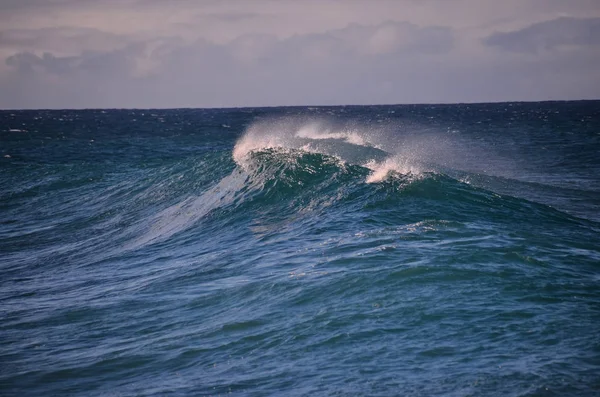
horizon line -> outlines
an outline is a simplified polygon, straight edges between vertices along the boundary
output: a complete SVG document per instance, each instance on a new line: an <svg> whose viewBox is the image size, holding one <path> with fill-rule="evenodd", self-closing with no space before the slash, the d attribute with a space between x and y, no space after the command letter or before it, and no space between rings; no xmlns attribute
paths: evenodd
<svg viewBox="0 0 600 397"><path fill-rule="evenodd" d="M502 104L545 103L568 102L591 102L600 101L600 97L596 99L557 99L535 100L494 101L474 102L432 102L410 103L389 103L367 104L347 104L325 105L316 105L312 104L306 105L270 105L248 106L224 106L220 107L216 106L200 107L187 106L177 107L92 107L70 108L0 108L0 111L35 111L86 110L199 110L254 109L283 108L311 108L354 107L383 106L421 106L426 105L430 106L445 105L475 105L498 104Z"/></svg>

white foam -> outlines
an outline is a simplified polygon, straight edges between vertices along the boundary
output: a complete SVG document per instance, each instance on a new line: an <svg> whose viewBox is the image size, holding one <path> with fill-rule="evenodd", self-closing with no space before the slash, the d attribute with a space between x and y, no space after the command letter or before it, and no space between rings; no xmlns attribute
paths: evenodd
<svg viewBox="0 0 600 397"><path fill-rule="evenodd" d="M363 165L373 171L366 179L366 183L378 183L384 181L391 173L398 173L403 175L418 176L422 174L422 169L411 162L407 159L396 157L392 157L380 162L371 161Z"/></svg>
<svg viewBox="0 0 600 397"><path fill-rule="evenodd" d="M267 135L263 136L259 136L249 131L237 141L234 147L232 155L235 162L244 169L247 168L249 154L254 151L281 147L285 147L285 144L280 137Z"/></svg>
<svg viewBox="0 0 600 397"><path fill-rule="evenodd" d="M235 144L232 155L235 162L244 169L248 169L250 153L262 150L273 149L284 149L299 150L339 157L331 145L320 145L318 141L329 140L337 140L357 146L374 147L368 140L368 130L355 130L341 129L337 130L320 121L305 121L292 118L256 122L249 127L244 134Z"/></svg>
<svg viewBox="0 0 600 397"><path fill-rule="evenodd" d="M248 173L252 168L251 153L263 150L273 149L288 150L300 150L312 153L319 153L336 157L343 162L347 161L358 160L357 164L361 164L373 172L366 179L367 183L380 183L393 174L420 176L423 171L420 160L424 151L416 145L404 145L398 148L395 154L387 158L377 157L380 152L374 154L376 158L365 162L364 158L359 160L353 152L348 152L347 148L335 144L335 140L352 145L381 150L380 146L371 142L372 135L367 127L363 129L357 127L336 129L332 126L318 120L309 121L283 118L275 120L261 121L252 124L241 138L236 142L232 155L235 162ZM343 153L350 158L346 159L339 155ZM334 142L323 142L328 139Z"/></svg>
<svg viewBox="0 0 600 397"><path fill-rule="evenodd" d="M299 138L318 140L331 139L335 139L342 140L349 143L360 146L368 146L369 143L355 131L332 131L317 124L309 124L301 128L296 132L295 136Z"/></svg>

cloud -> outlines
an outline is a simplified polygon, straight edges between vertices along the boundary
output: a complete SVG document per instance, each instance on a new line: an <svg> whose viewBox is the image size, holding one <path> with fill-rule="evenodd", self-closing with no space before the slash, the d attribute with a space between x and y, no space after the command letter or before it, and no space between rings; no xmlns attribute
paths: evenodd
<svg viewBox="0 0 600 397"><path fill-rule="evenodd" d="M297 36L279 41L275 36L263 34L244 35L224 45L213 44L201 39L185 46L181 40L166 38L142 41L124 40L123 47L108 51L87 50L75 56L56 56L50 52L44 52L41 57L30 51L23 51L6 58L6 64L21 71L34 71L39 69L51 73L59 74L77 70L85 70L109 74L115 72L123 73L127 70L133 74L135 68L125 66L133 60L149 59L161 64L168 63L174 58L178 58L178 64L183 59L194 65L213 63L219 61L243 65L260 62L266 67L276 59L278 63L300 62L317 66L319 62L327 63L332 60L347 62L356 57L365 59L400 53L411 54L433 54L449 50L453 42L453 33L451 29L438 27L424 28L405 22L387 22L374 26L365 26L354 24L345 28L321 34ZM92 48L102 46L95 44L107 38L112 39L112 35L95 30L65 29L25 31L22 37L50 36L49 41L53 42L58 36L65 40L64 35L80 42L83 41Z"/></svg>
<svg viewBox="0 0 600 397"><path fill-rule="evenodd" d="M400 22L388 21L381 24L372 26L364 26L357 24L353 24L345 28L329 33L334 37L341 39L349 46L354 48L358 53L383 54L408 51L414 53L434 53L447 51L452 47L454 40L454 30L448 27L421 27L408 22Z"/></svg>
<svg viewBox="0 0 600 397"><path fill-rule="evenodd" d="M600 74L594 66L600 63L595 40L582 33L596 29L597 19L558 18L503 33L474 37L473 30L434 25L421 25L408 21L385 20L375 23L349 23L340 28L285 36L257 31L238 35L227 41L214 41L202 37L167 35L162 31L132 34L116 33L91 28L63 27L35 29L6 29L0 33L0 50L4 51L4 70L0 69L0 107L216 107L278 105L449 102L595 98L600 94ZM531 57L511 56L506 53L523 51L519 44L540 53ZM244 22L264 20L237 10L232 15ZM228 10L218 9L210 14L213 22ZM236 25L225 17L223 24ZM554 51L568 46L569 51Z"/></svg>
<svg viewBox="0 0 600 397"><path fill-rule="evenodd" d="M102 90L114 86L114 101L122 106L131 106L118 91L124 90L139 96L138 102L151 106L168 106L168 102L191 106L217 106L311 102L334 103L344 96L344 101L360 101L360 94L376 94L371 87L381 71L390 82L391 76L422 57L428 58L448 51L453 45L453 32L449 28L421 27L409 23L388 21L378 25L366 26L356 24L321 34L298 35L283 40L271 35L259 34L245 35L225 44L215 44L201 39L188 44L183 41L164 39L133 42L111 51L85 51L73 56L58 56L49 51L39 55L30 51L22 51L6 58L6 64L11 68L15 81L29 78L28 91L33 89L31 81L37 81L40 91L51 80L54 90L62 85L79 85L84 92L98 91L97 85L102 85ZM98 102L96 97L89 105L80 101L78 105L89 106Z"/></svg>
<svg viewBox="0 0 600 397"><path fill-rule="evenodd" d="M73 66L78 62L78 57L57 57L50 53L44 53L41 57L29 52L22 52L9 57L6 60L6 64L15 68L21 74L34 74L38 68L49 73L60 75L68 75L73 70Z"/></svg>
<svg viewBox="0 0 600 397"><path fill-rule="evenodd" d="M126 50L121 50L102 53L96 53L88 52L78 56L64 57L58 57L51 53L47 52L40 56L30 52L22 52L11 56L6 59L6 64L14 68L21 74L47 74L71 77L76 73L83 71L87 71L94 75L114 76L120 74L126 74L131 68L132 53L129 48Z"/></svg>
<svg viewBox="0 0 600 397"><path fill-rule="evenodd" d="M117 48L123 47L135 40L135 37L125 36L90 28L72 27L52 27L54 28L31 29L12 29L0 30L0 48L9 49L17 48L21 51L56 51L62 53L74 53L81 52L82 48L88 51L108 51Z"/></svg>
<svg viewBox="0 0 600 397"><path fill-rule="evenodd" d="M596 18L580 19L576 18L563 17L556 19L534 24L526 28L511 32L495 33L491 35L483 40L484 44L490 47L495 47L507 51L522 53L537 53L541 51L551 51L562 47L575 46L600 46L600 18Z"/></svg>
<svg viewBox="0 0 600 397"><path fill-rule="evenodd" d="M234 23L246 20L249 20L257 18L264 18L266 15L252 12L246 12L232 11L230 12L222 12L208 13L200 16L201 18L206 19L214 19L219 21L228 22L234 22Z"/></svg>

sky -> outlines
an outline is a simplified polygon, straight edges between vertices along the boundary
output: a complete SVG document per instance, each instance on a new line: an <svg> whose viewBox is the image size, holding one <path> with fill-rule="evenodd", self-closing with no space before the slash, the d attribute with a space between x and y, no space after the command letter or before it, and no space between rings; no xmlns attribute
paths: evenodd
<svg viewBox="0 0 600 397"><path fill-rule="evenodd" d="M423 103L444 103L600 99L600 0L197 0L0 0L0 108L162 108Z"/></svg>

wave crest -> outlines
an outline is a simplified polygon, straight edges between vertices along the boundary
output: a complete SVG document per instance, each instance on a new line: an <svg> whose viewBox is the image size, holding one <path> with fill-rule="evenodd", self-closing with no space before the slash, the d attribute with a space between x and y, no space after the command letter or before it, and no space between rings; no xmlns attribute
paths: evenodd
<svg viewBox="0 0 600 397"><path fill-rule="evenodd" d="M252 169L253 153L269 150L276 149L281 153L294 153L298 155L299 151L307 153L316 153L333 157L344 163L359 165L370 170L371 174L366 178L366 182L375 183L383 181L386 177L396 174L407 175L420 175L423 167L419 165L412 158L395 155L383 149L383 145L377 144L374 139L377 134L365 127L341 127L337 128L325 122L288 119L261 121L251 125L236 143L232 155L236 164L245 170Z"/></svg>
<svg viewBox="0 0 600 397"><path fill-rule="evenodd" d="M410 161L404 158L399 157L386 158L383 162L370 161L362 165L372 171L365 181L368 183L379 183L390 177L397 175L405 176L410 176L415 178L423 175L423 171L421 167Z"/></svg>

